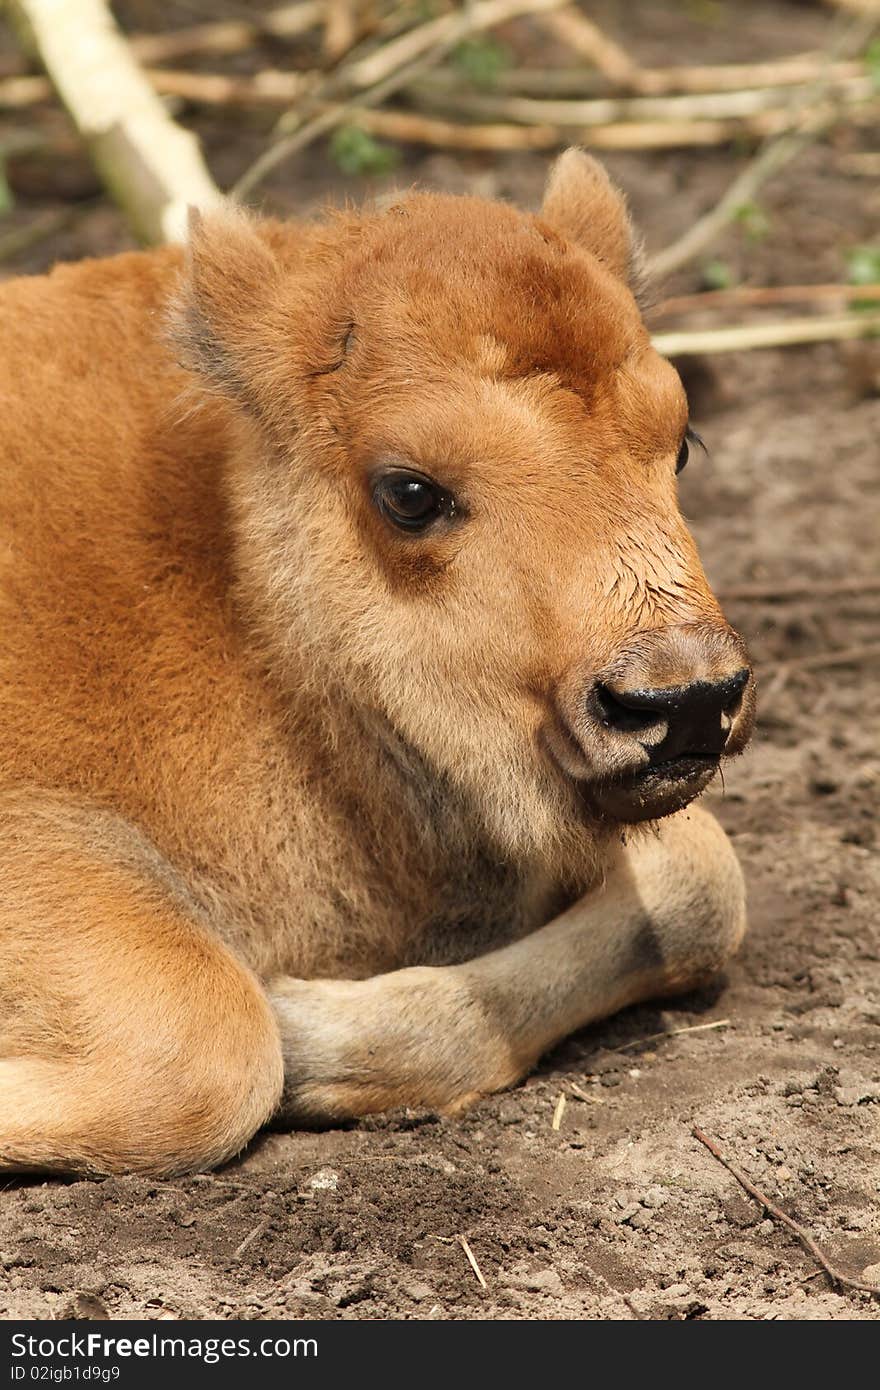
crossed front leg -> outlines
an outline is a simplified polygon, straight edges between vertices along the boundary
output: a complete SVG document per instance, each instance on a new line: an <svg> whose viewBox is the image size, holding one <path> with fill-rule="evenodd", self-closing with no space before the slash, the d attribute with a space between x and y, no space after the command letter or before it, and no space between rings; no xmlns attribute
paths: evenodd
<svg viewBox="0 0 880 1390"><path fill-rule="evenodd" d="M745 895L741 871L729 841L714 816L694 806L651 829L633 833L609 855L604 883L546 926L511 945L456 966L407 968L360 982L275 980L269 994L280 1027L286 1077L280 1115L287 1123L332 1121L406 1105L454 1113L478 1097L510 1086L532 1068L542 1054L568 1034L638 1001L683 992L709 980L736 950L745 931Z"/></svg>
<svg viewBox="0 0 880 1390"><path fill-rule="evenodd" d="M359 982L279 979L267 989L185 907L147 845L120 823L69 809L21 807L0 823L0 1169L168 1174L210 1168L236 1153L273 1114L287 1123L332 1121L403 1105L450 1111L516 1081L561 1037L632 1002L687 989L716 973L738 944L745 926L741 872L724 834L708 813L692 808L614 850L603 886L528 938L458 966L405 969Z"/></svg>

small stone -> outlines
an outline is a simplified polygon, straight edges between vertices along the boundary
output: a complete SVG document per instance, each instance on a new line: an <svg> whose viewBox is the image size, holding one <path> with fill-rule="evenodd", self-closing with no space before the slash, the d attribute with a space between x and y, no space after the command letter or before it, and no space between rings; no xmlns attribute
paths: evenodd
<svg viewBox="0 0 880 1390"><path fill-rule="evenodd" d="M665 1189L659 1186L652 1186L641 1196L641 1202L643 1206L653 1210L657 1210L663 1207L670 1199L670 1193Z"/></svg>
<svg viewBox="0 0 880 1390"><path fill-rule="evenodd" d="M766 1219L759 1223L756 1229L759 1234L766 1236L773 1234L775 1227L773 1221L769 1219Z"/></svg>
<svg viewBox="0 0 880 1390"><path fill-rule="evenodd" d="M863 1082L855 1085L842 1085L833 1088L832 1093L838 1104L843 1107L850 1107L874 1101L880 1101L880 1083Z"/></svg>
<svg viewBox="0 0 880 1390"><path fill-rule="evenodd" d="M628 1223L633 1229L644 1229L649 1225L652 1219L652 1213L644 1208L639 1207L635 1213L629 1218Z"/></svg>
<svg viewBox="0 0 880 1390"><path fill-rule="evenodd" d="M525 1277L522 1286L529 1291L560 1295L564 1292L562 1281L557 1271L551 1268L547 1268Z"/></svg>
<svg viewBox="0 0 880 1390"><path fill-rule="evenodd" d="M336 1190L339 1182L339 1173L330 1168L322 1168L317 1171L309 1181L309 1187L315 1191L330 1190Z"/></svg>
<svg viewBox="0 0 880 1390"><path fill-rule="evenodd" d="M784 1183L790 1181L793 1176L792 1172L785 1166L780 1166L777 1170L776 1176L778 1183Z"/></svg>
<svg viewBox="0 0 880 1390"><path fill-rule="evenodd" d="M111 1317L108 1309L101 1299L94 1294L85 1292L80 1292L75 1294L64 1315L69 1318L80 1320L107 1320Z"/></svg>
<svg viewBox="0 0 880 1390"><path fill-rule="evenodd" d="M686 1283L678 1283L669 1286L663 1290L664 1296L675 1298L689 1298L691 1295L691 1289Z"/></svg>
<svg viewBox="0 0 880 1390"><path fill-rule="evenodd" d="M862 1279L867 1282L880 1285L880 1263L875 1263L865 1267L862 1271Z"/></svg>
<svg viewBox="0 0 880 1390"><path fill-rule="evenodd" d="M400 1283L400 1291L418 1303L434 1297L434 1291L426 1284L415 1280Z"/></svg>

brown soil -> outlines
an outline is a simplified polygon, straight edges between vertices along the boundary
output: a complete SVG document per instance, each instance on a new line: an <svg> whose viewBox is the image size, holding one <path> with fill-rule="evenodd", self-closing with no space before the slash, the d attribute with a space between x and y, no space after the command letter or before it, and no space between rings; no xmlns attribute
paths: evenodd
<svg viewBox="0 0 880 1390"><path fill-rule="evenodd" d="M878 1318L880 1301L836 1290L789 1233L764 1215L690 1133L694 1121L716 1137L765 1192L806 1225L835 1262L855 1275L880 1263L880 938L875 833L880 707L870 662L802 669L784 663L877 641L877 595L815 598L729 603L729 614L751 640L763 691L756 742L711 800L737 845L750 885L751 931L741 956L719 988L663 1007L640 1007L567 1041L523 1087L485 1101L461 1120L399 1115L330 1132L263 1135L242 1160L218 1174L180 1181L7 1182L0 1196L0 1315L5 1317L472 1318ZM877 470L880 400L863 395L867 351L827 347L717 358L688 371L694 414L711 451L684 474L683 502L720 591L746 583L867 577L878 542ZM733 230L715 250L739 275L761 283L841 278L846 248L876 237L880 199L876 185L841 172L841 152L877 146L876 132L846 133L807 153L766 191L769 235L753 245ZM830 18L820 6L780 2L674 6L644 2L625 7L592 5L645 61L702 61L799 51L828 41ZM727 152L618 157L608 162L628 190L651 247L663 245L715 200L742 158ZM398 178L537 201L546 167L540 158L457 159L413 153ZM108 253L128 241L117 213L83 204L73 227L5 267L33 271L59 257ZM271 199L285 209L309 208L329 193L362 196L364 181L341 179L318 152L274 180ZM91 193L89 170L71 161L53 174L20 162L16 223L57 202L63 172L69 199ZM233 177L259 149L264 134L244 121L215 116L198 121L220 180ZM640 1043L646 1036L721 1019L729 1026ZM458 1238L466 1236L489 1287L481 1289ZM131 4L132 23L147 24L150 4ZM558 1132L550 1123L562 1092L569 1096ZM690 271L675 286L696 289L699 273Z"/></svg>

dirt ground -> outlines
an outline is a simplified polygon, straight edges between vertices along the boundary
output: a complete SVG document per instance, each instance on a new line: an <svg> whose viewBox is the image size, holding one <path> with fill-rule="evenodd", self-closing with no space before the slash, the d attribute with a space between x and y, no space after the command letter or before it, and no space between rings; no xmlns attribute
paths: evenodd
<svg viewBox="0 0 880 1390"><path fill-rule="evenodd" d="M727 612L751 642L760 680L760 720L754 744L709 799L735 840L749 883L751 927L743 952L718 988L662 1007L639 1007L567 1041L524 1085L452 1121L405 1113L329 1132L263 1135L243 1158L220 1173L181 1181L7 1182L0 1194L0 1317L540 1319L878 1319L880 1299L835 1290L791 1234L764 1214L690 1133L695 1122L710 1133L768 1195L804 1224L841 1269L880 1282L880 938L875 820L880 770L880 699L870 662L806 667L786 664L877 641L876 593L800 600L729 601ZM694 420L710 447L683 475L683 506L695 529L710 576L722 594L746 583L867 579L877 555L880 399L864 393L866 348L819 347L714 358L687 368ZM713 251L741 277L760 284L841 279L848 247L878 239L880 197L877 183L844 172L846 152L878 148L877 131L846 132L804 154L762 197L768 234L752 243L736 228ZM674 6L655 2L589 7L646 62L727 60L802 51L828 42L830 18L821 6L779 2ZM610 159L653 249L666 244L714 201L744 157L737 152L673 152ZM457 157L409 153L396 178L537 202L547 166L543 156ZM10 274L128 244L119 216L94 196L89 169L70 159L56 175L80 210L71 227L2 267ZM317 153L278 174L269 191L274 206L308 210L329 193L357 198L386 185L343 178ZM196 120L219 180L230 180L259 150L264 133L218 115ZM10 172L19 197L10 227L59 202L48 171L25 161ZM131 3L119 10L145 28L151 6ZM481 1288L458 1237L464 1236L486 1280ZM699 266L668 288L697 289ZM558 1131L551 1124L560 1094L568 1098ZM675 1030L720 1021L726 1026L679 1034Z"/></svg>

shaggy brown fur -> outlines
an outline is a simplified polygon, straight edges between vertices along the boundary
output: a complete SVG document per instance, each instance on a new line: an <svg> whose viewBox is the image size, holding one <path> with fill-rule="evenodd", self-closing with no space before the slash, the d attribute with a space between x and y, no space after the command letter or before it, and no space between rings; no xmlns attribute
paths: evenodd
<svg viewBox="0 0 880 1390"><path fill-rule="evenodd" d="M346 213L311 226L256 222L234 213L195 223L188 255L169 249L70 266L2 287L3 494L0 523L0 1166L169 1172L213 1164L240 1148L280 1106L287 1117L332 1118L401 1103L449 1108L514 1080L563 1033L639 997L684 986L720 965L743 931L742 889L736 864L714 821L684 807L709 780L718 756L644 770L668 724L634 732L597 702L643 691L726 688L746 660L709 590L675 500L674 470L688 415L677 373L653 351L628 284L634 246L622 202L594 161L572 151L556 164L540 217L479 200L413 194L385 212ZM406 532L380 506L383 485L402 470L433 480L450 504L422 533ZM724 753L742 748L751 725L752 684L723 700ZM620 845L619 825L673 812L663 831Z"/></svg>

